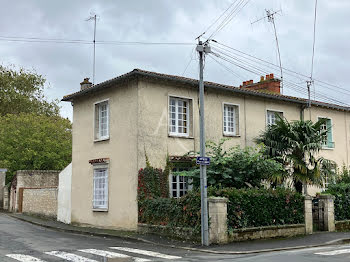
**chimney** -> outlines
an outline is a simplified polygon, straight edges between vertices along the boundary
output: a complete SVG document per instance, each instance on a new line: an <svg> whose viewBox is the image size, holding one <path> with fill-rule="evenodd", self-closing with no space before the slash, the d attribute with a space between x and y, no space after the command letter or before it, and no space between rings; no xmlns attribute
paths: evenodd
<svg viewBox="0 0 350 262"><path fill-rule="evenodd" d="M80 83L81 87L81 90L84 90L89 88L93 85L92 84L89 80L89 78L84 78L83 82Z"/></svg>
<svg viewBox="0 0 350 262"><path fill-rule="evenodd" d="M241 84L241 88L251 89L252 90L268 92L273 93L280 94L280 79L274 78L274 74L269 74L265 76L265 79L264 76L261 76L260 78L260 82L254 83L254 81L252 80L244 81L242 86Z"/></svg>

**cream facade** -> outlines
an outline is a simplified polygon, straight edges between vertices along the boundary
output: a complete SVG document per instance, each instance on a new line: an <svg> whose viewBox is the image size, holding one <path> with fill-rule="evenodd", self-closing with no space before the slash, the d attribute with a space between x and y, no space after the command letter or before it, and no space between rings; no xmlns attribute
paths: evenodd
<svg viewBox="0 0 350 262"><path fill-rule="evenodd" d="M138 217L137 202L137 175L139 169L145 167L145 155L154 167L165 167L166 156L181 156L191 151L199 151L199 127L198 84L196 80L144 71L137 69L127 74L91 87L85 79L82 90L74 94L64 97L63 101L70 101L74 104L73 123L73 142L71 208L71 222L83 225L92 225L105 228L136 230ZM314 102L310 110L306 109L306 101L302 99L238 88L206 82L205 99L206 139L217 142L224 137L231 138L226 143L227 147L238 145L242 147L255 145L253 140L264 130L268 122L268 111L281 112L288 120L309 119L316 121L320 116L331 119L334 148L322 150L322 155L337 162L340 166L344 164L349 166L350 113L348 108ZM169 110L182 111L182 116L177 116L178 123L186 123L183 133L177 134L170 128L172 115ZM224 123L224 118L235 116L234 132L223 132L229 122ZM225 108L231 108L226 113Z"/></svg>

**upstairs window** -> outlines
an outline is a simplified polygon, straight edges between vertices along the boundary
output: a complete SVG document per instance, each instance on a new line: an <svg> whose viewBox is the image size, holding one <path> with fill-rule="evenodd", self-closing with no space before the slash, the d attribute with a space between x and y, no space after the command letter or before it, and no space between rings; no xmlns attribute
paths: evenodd
<svg viewBox="0 0 350 262"><path fill-rule="evenodd" d="M190 122L190 100L188 99L178 98L174 97L170 97L169 100L169 133L170 135L179 136L189 136Z"/></svg>
<svg viewBox="0 0 350 262"><path fill-rule="evenodd" d="M233 136L239 135L239 109L237 105L224 104L223 115L223 131L224 135Z"/></svg>
<svg viewBox="0 0 350 262"><path fill-rule="evenodd" d="M108 168L109 167L105 166L96 165L95 167L94 165L93 182L93 209L97 209L107 210L108 208Z"/></svg>
<svg viewBox="0 0 350 262"><path fill-rule="evenodd" d="M332 123L331 119L325 118L318 118L320 119L318 120L325 119L325 123L321 125L321 130L324 130L326 133L326 138L324 142L323 143L323 147L326 148L334 148L333 136L332 133L333 133L332 128Z"/></svg>
<svg viewBox="0 0 350 262"><path fill-rule="evenodd" d="M283 117L283 112L274 111L270 110L268 110L267 113L266 118L267 124L268 126L273 125L275 125L276 121L278 117L276 116L279 115L282 119Z"/></svg>
<svg viewBox="0 0 350 262"><path fill-rule="evenodd" d="M109 138L109 106L108 101L102 101L104 102L96 103L95 106L95 140L105 140Z"/></svg>

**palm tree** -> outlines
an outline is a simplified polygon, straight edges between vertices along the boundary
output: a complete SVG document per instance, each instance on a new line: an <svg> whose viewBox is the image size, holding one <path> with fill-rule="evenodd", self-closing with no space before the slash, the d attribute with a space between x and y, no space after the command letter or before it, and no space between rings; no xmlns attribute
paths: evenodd
<svg viewBox="0 0 350 262"><path fill-rule="evenodd" d="M287 167L291 167L290 177L294 184L295 189L301 193L304 184L306 190L306 185L310 184L317 185L321 185L325 175L333 173L330 169L334 168L335 164L334 162L317 156L327 138L327 130L322 129L321 126L325 124L326 119L321 119L315 123L309 120L305 121L300 120L289 122L285 119L276 114L277 118L276 123L267 127L267 129L254 141L264 144L266 148L266 154L275 159L281 162ZM286 181L287 177L277 177L275 176L270 178L271 182L278 183Z"/></svg>

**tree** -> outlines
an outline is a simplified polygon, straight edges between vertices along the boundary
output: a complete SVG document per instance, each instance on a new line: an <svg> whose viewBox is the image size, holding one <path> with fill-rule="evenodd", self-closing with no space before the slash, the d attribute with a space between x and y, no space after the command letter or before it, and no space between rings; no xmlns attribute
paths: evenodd
<svg viewBox="0 0 350 262"><path fill-rule="evenodd" d="M8 168L7 177L7 181L10 181L15 171L20 170L31 170L35 169L44 170L61 170L71 162L71 145L72 141L71 132L72 127L71 123L68 119L64 119L58 116L52 116L29 114L22 113L18 115L8 114L0 118L0 166Z"/></svg>
<svg viewBox="0 0 350 262"><path fill-rule="evenodd" d="M258 187L262 187L262 181L271 176L282 176L285 171L282 165L276 161L268 158L263 155L263 151L261 147L255 148L251 148L249 147L241 149L239 146L231 148L227 151L223 149L223 144L228 139L223 139L218 143L208 142L206 146L208 149L207 155L211 158L211 162L207 169L207 182L208 186L219 187L233 187L237 188ZM189 171L178 172L180 175L184 175L192 177L194 186L199 188L200 178L200 172L198 166L196 166Z"/></svg>
<svg viewBox="0 0 350 262"><path fill-rule="evenodd" d="M7 114L32 113L40 115L59 116L59 107L57 101L49 102L46 99L43 93L45 83L45 79L40 75L33 71L26 70L22 68L17 70L13 67L5 67L0 65L0 116L3 116Z"/></svg>
<svg viewBox="0 0 350 262"><path fill-rule="evenodd" d="M254 141L264 144L266 149L265 154L281 162L287 167L291 167L292 169L291 178L297 191L301 193L303 185L311 184L316 185L321 185L326 175L331 176L335 171L335 164L333 161L317 156L327 138L327 130L324 130L320 127L325 124L325 119L321 119L315 123L309 120L305 121L300 120L288 122L286 119L277 115L276 124L268 126L266 130ZM280 183L286 180L286 177L275 177L269 180Z"/></svg>

